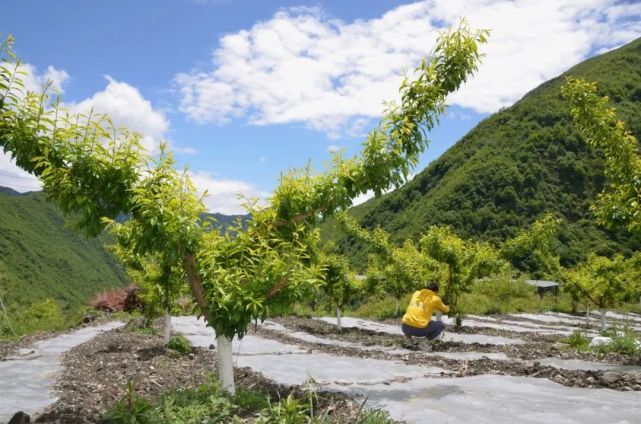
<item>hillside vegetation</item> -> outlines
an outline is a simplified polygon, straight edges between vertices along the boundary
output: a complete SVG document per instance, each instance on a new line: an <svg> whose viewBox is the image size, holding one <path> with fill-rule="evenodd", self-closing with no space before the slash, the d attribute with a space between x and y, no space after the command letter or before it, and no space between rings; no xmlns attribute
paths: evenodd
<svg viewBox="0 0 641 424"><path fill-rule="evenodd" d="M0 195L0 294L10 309L14 311L49 298L56 300L66 309L73 309L86 303L96 292L110 288L126 285L125 274L115 259L102 245L108 240L102 236L96 239L87 239L76 231L66 226L60 210L46 201L43 193L18 194L5 189Z"/></svg>
<svg viewBox="0 0 641 424"><path fill-rule="evenodd" d="M351 214L366 228L382 227L392 234L392 240L398 243L407 238L415 239L431 225L449 225L463 238L481 239L496 243L514 236L518 230L528 226L544 212L550 211L565 221L560 231L558 251L562 265L571 265L585 258L590 251L607 256L619 251L628 254L641 246L640 240L624 232L604 231L595 222L588 208L604 185L604 160L598 152L590 151L573 127L568 105L561 97L560 89L566 75L579 76L597 83L601 92L611 98L622 120L628 124L637 139L641 139L641 38L621 48L590 59L536 88L515 104L485 119L447 151L403 187L351 209ZM342 235L332 220L322 226L324 239L338 241L341 250L350 256L354 265L359 268L365 267L367 250L364 246Z"/></svg>

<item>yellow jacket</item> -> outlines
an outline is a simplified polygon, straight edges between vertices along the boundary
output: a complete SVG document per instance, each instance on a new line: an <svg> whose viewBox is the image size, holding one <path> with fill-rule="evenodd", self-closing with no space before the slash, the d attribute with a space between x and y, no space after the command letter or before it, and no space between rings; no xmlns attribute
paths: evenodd
<svg viewBox="0 0 641 424"><path fill-rule="evenodd" d="M449 313L449 307L443 304L443 303L439 296L429 289L422 289L414 293L403 317L402 322L407 325L417 328L426 328L431 319L434 308L444 313Z"/></svg>

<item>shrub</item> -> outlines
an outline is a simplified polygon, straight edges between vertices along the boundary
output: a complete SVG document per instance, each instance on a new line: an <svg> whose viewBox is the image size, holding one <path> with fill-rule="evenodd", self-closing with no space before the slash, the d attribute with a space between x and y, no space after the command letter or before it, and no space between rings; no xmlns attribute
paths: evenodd
<svg viewBox="0 0 641 424"><path fill-rule="evenodd" d="M182 335L179 334L172 336L166 346L166 347L182 354L187 353L191 351L192 347L189 341Z"/></svg>
<svg viewBox="0 0 641 424"><path fill-rule="evenodd" d="M97 294L94 297L90 302L90 305L95 309L107 312L114 312L125 311L129 312L143 308L142 307L142 302L138 295L138 287L131 285L126 288L104 291Z"/></svg>

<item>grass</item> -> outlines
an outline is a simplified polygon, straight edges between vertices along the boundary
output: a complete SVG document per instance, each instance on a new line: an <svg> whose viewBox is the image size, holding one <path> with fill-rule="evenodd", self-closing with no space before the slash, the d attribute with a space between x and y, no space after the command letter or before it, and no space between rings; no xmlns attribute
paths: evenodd
<svg viewBox="0 0 641 424"><path fill-rule="evenodd" d="M60 211L46 200L42 192L15 196L0 193L0 296L7 309L10 321L18 337L40 331L55 331L68 327L67 322L75 323L73 319L96 292L110 288L118 288L127 284L124 272L115 259L103 246L109 240L104 235L94 239L88 239L67 226ZM0 338L14 337L3 314L0 310ZM47 315L41 319L37 315Z"/></svg>
<svg viewBox="0 0 641 424"><path fill-rule="evenodd" d="M250 390L239 388L234 396L229 395L222 391L212 376L209 381L195 389L184 389L172 390L153 400L149 400L137 394L133 382L129 382L125 396L114 405L103 417L103 422L111 424L170 424L215 423L237 423L246 422L246 418L253 417L256 424L330 424L334 421L326 415L318 415L315 409L318 403L317 393L310 388L302 397L297 397L292 394L283 399L272 401L267 393L261 390ZM392 424L393 422L384 410L361 410L354 424Z"/></svg>

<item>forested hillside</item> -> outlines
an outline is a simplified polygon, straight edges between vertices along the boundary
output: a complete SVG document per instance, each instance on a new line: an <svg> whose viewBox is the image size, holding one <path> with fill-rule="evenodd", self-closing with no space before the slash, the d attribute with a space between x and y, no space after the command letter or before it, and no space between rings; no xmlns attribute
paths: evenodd
<svg viewBox="0 0 641 424"><path fill-rule="evenodd" d="M111 254L102 246L107 240L102 236L96 239L87 239L76 231L66 226L60 210L46 201L44 195L40 192L21 194L9 189L1 189L0 194L0 295L11 309L41 301L47 298L52 298L60 301L62 305L72 308L84 303L96 292L112 287L122 286L126 284L126 278L122 269Z"/></svg>
<svg viewBox="0 0 641 424"><path fill-rule="evenodd" d="M512 106L496 113L482 122L402 188L351 209L351 213L367 228L380 226L392 233L393 240L397 242L409 237L415 239L431 225L450 225L460 236L498 242L515 235L518 230L529 225L544 212L551 211L565 220L560 235L559 253L563 265L575 263L591 251L608 255L618 251L626 253L641 246L640 241L623 232L606 231L596 225L588 208L604 184L604 161L598 152L589 151L573 127L568 107L561 97L560 89L566 75L580 76L598 83L602 94L608 95L618 109L619 117L627 123L637 138L641 139L641 38L621 48L586 61L533 90ZM338 240L342 250L348 253L357 267L365 263L366 248L342 236L331 220L322 227L325 239Z"/></svg>

